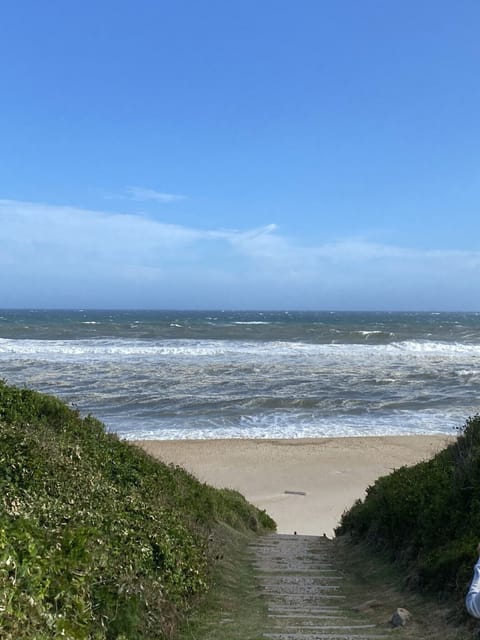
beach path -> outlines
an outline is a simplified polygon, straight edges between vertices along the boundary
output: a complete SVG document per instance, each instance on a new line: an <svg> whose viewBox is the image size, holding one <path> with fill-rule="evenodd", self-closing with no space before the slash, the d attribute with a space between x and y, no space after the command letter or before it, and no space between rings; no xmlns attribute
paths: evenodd
<svg viewBox="0 0 480 640"><path fill-rule="evenodd" d="M429 436L403 436L301 439L293 440L222 440L138 441L137 445L164 462L180 465L192 473L200 480L219 488L231 488L239 491L253 504L266 511L276 521L278 533L291 534L295 531L305 535L321 535L325 533L331 538L343 512L358 499L364 497L366 489L380 476L388 474L394 469L430 458L450 442L447 436L433 435Z"/></svg>
<svg viewBox="0 0 480 640"><path fill-rule="evenodd" d="M382 640L388 637L389 631L386 627L382 628L352 610L352 604L342 588L344 577L337 567L334 558L332 541L326 537L272 534L256 540L251 546L257 578L268 608L267 626L259 636L270 640Z"/></svg>

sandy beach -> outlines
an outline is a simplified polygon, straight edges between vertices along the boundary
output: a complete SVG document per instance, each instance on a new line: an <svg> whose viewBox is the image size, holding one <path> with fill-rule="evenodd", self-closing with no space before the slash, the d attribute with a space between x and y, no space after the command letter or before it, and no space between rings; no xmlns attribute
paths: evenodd
<svg viewBox="0 0 480 640"><path fill-rule="evenodd" d="M446 446L452 439L445 436L390 436L384 437L327 438L284 440L249 440L243 439L215 440L137 441L136 444L164 462L178 464L193 473L197 478L214 486L232 488L241 492L249 501L268 512L277 522L279 532L332 536L342 514L355 500L364 496L366 488L378 478L397 468L427 459Z"/></svg>

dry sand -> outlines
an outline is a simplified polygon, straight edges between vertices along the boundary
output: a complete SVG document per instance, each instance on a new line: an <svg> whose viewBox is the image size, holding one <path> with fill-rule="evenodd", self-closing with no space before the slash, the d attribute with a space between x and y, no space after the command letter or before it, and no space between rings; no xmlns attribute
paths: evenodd
<svg viewBox="0 0 480 640"><path fill-rule="evenodd" d="M390 473L393 469L429 458L452 441L446 436L391 436L385 437L300 439L292 440L248 440L236 439L226 440L142 441L136 443L154 456L166 462L181 465L201 480L220 488L226 487L238 490L251 502L267 512L276 520L279 532L319 535L325 533L330 537L342 514L356 499L364 497L366 488L380 476Z"/></svg>

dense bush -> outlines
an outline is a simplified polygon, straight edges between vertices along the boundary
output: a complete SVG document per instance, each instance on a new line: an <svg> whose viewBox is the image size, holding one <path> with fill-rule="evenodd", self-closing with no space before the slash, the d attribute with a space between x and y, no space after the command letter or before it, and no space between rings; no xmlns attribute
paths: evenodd
<svg viewBox="0 0 480 640"><path fill-rule="evenodd" d="M392 559L409 568L410 581L422 588L438 593L462 596L471 574L477 544L480 539L480 415L467 420L457 440L430 460L408 468L404 467L376 481L374 485L368 488L365 500L359 501L343 516L336 535L349 533L354 541L365 540L374 547L388 551Z"/></svg>
<svg viewBox="0 0 480 640"><path fill-rule="evenodd" d="M170 638L180 619L208 587L210 559L215 552L209 540L216 522L222 521L238 528L258 530L275 527L268 516L252 507L236 492L217 490L202 484L180 468L161 464L136 447L106 433L102 424L90 416L83 419L59 400L30 390L12 388L0 381L0 638L5 639L43 640L57 638L94 640Z"/></svg>

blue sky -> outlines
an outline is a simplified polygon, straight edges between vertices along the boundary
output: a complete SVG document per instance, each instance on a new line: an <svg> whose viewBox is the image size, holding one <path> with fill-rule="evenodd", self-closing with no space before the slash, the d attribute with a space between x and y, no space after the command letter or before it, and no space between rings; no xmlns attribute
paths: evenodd
<svg viewBox="0 0 480 640"><path fill-rule="evenodd" d="M480 308L480 38L480 3L476 0L387 0L307 0L157 1L87 0L80 3L21 0L3 5L0 50L0 307L359 309L405 309L476 310Z"/></svg>

